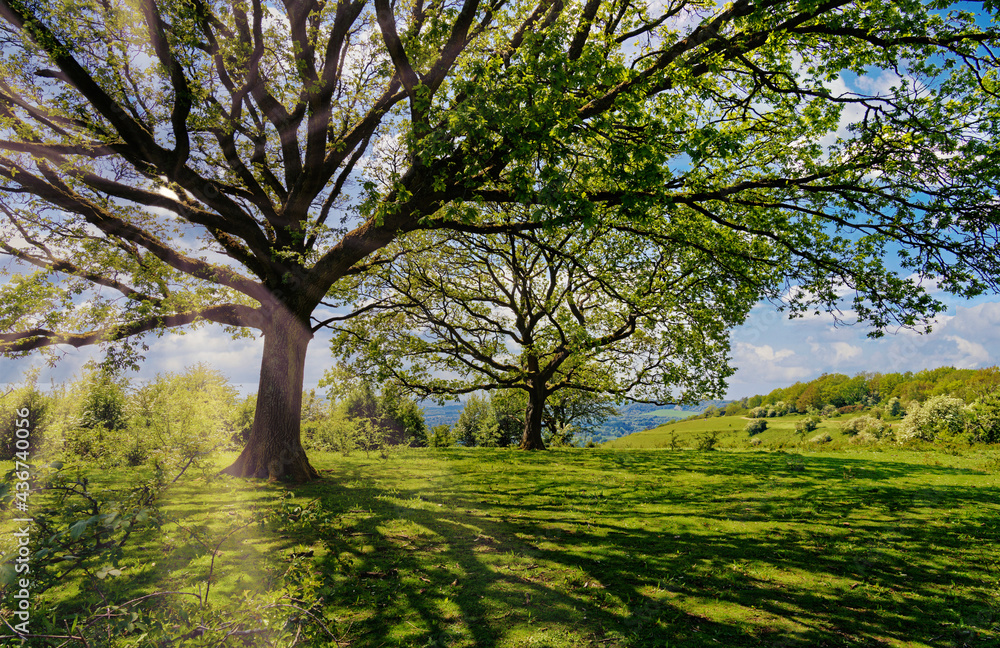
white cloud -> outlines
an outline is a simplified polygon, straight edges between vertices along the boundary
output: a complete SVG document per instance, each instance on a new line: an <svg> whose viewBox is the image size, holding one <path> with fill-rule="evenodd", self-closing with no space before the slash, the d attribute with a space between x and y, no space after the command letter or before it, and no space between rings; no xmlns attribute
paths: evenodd
<svg viewBox="0 0 1000 648"><path fill-rule="evenodd" d="M812 354L814 362L820 360L825 360L824 364L833 367L838 367L859 359L862 357L864 352L861 346L842 341L832 341L824 342L810 341L809 344Z"/></svg>
<svg viewBox="0 0 1000 648"><path fill-rule="evenodd" d="M733 332L733 363L738 372L730 379L729 397L740 397L757 393L765 394L778 387L784 387L798 380L809 380L824 373L901 372L948 366L963 368L977 368L1000 364L1000 301L982 301L978 303L962 302L949 313L938 316L929 335L907 329L901 329L874 340L866 337L870 329L863 326L832 326L829 315L790 320L770 308L755 308L746 324Z"/></svg>
<svg viewBox="0 0 1000 648"><path fill-rule="evenodd" d="M984 346L978 343L967 340L958 336L945 336L944 339L953 342L962 356L962 359L957 361L955 365L960 368L974 368L990 361L990 353Z"/></svg>

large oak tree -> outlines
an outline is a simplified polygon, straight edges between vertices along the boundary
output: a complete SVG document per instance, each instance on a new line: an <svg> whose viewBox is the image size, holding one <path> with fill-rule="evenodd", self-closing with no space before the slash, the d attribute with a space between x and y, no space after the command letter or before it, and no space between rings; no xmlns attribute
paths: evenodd
<svg viewBox="0 0 1000 648"><path fill-rule="evenodd" d="M0 215L0 251L14 260L0 306L0 345L8 356L64 345L110 344L119 351L138 350L147 334L209 322L264 335L257 414L245 449L229 473L306 480L315 475L298 441L304 359L310 338L332 318L329 295L343 278L364 269L369 255L410 232L430 227L485 233L540 228L541 222L493 222L484 204L542 205L564 217L588 218L598 204L652 228L658 220L690 235L678 245L709 246L769 264L796 286L792 308L834 307L845 288L856 295L854 311L877 329L915 322L940 306L906 274L935 278L943 289L969 295L995 286L997 157L996 36L985 17L951 10L940 3L827 0L635 3L630 0L292 1L136 0L0 0ZM899 274L884 266L883 255L903 250ZM852 128L834 137L844 113L856 115Z"/></svg>

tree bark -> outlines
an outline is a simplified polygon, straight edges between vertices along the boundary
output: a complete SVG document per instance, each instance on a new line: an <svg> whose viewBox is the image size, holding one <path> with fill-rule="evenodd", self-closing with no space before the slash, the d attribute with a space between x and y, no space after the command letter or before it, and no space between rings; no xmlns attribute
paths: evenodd
<svg viewBox="0 0 1000 648"><path fill-rule="evenodd" d="M221 472L239 477L267 478L272 481L280 480L302 482L318 478L318 473L310 464L300 441L300 424L306 350L312 334L301 321L286 309L275 309L264 331L264 345L255 415L246 446L236 461Z"/></svg>
<svg viewBox="0 0 1000 648"><path fill-rule="evenodd" d="M542 450L546 449L542 436L542 423L546 394L540 390L534 389L529 391L529 397L525 417L525 425L522 440L519 447L523 450Z"/></svg>

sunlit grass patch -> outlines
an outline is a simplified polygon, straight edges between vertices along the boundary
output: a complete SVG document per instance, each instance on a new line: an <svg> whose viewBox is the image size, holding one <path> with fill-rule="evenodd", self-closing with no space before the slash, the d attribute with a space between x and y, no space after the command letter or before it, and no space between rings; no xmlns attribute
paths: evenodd
<svg viewBox="0 0 1000 648"><path fill-rule="evenodd" d="M138 537L127 554L121 576L98 584L75 578L48 593L46 603L66 614L104 594L126 599L166 589L202 595L211 587L210 605L217 610L240 609L242 597L283 594L281 604L298 605L321 620L297 644L320 646L764 646L988 646L1000 643L1000 554L994 545L1000 531L1000 497L993 450L954 454L874 450L838 453L567 450L533 453L499 449L395 450L389 458L316 454L312 459L323 479L306 485L288 485L190 475L167 489L162 498L163 525ZM178 601L165 597L156 609L176 608ZM263 524L254 511L278 512Z"/></svg>

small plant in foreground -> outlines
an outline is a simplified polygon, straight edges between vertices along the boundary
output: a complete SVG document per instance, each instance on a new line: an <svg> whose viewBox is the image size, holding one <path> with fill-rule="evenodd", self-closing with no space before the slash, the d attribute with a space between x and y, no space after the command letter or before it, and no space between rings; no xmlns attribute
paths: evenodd
<svg viewBox="0 0 1000 648"><path fill-rule="evenodd" d="M713 451L718 442L719 431L712 431L699 436L695 442L695 449L699 451Z"/></svg>

